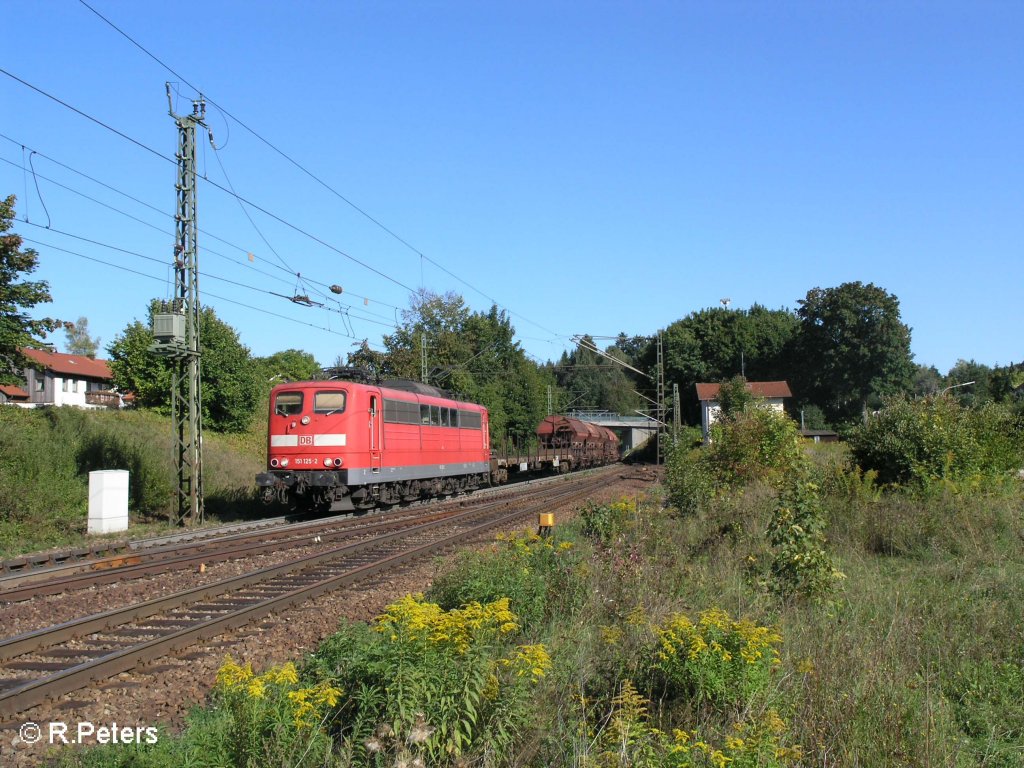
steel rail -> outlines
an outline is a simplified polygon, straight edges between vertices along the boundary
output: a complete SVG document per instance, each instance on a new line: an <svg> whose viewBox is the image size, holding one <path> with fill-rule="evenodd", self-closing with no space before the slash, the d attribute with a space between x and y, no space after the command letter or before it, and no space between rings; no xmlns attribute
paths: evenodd
<svg viewBox="0 0 1024 768"><path fill-rule="evenodd" d="M411 520L420 520L440 514L450 514L451 506L472 503L492 504L496 501L482 496L472 500L461 496L442 505L429 505L426 511L421 508L407 508L384 515L350 517L305 523L293 527L236 534L198 542L183 549L171 545L132 555L64 566L60 571L71 570L68 575L53 575L55 570L30 572L16 576L16 585L0 589L0 602L17 602L78 589L190 567L195 565L247 557L281 549L364 534ZM519 498L544 492L535 488L520 494ZM315 535L317 542L309 540ZM577 477L571 481L582 482Z"/></svg>
<svg viewBox="0 0 1024 768"><path fill-rule="evenodd" d="M71 550L18 557L0 562L0 601L14 601L35 595L27 594L17 597L9 596L22 584L43 583L76 573L125 568L151 560L175 557L190 549L198 551L234 540L285 540L291 537L299 538L307 532L320 533L325 529L365 526L384 513L392 519L398 516L423 515L425 507L440 508L510 492L518 485L530 486L560 479L555 477L528 480L518 483L487 488L449 498L424 500L401 505L400 510L374 510L363 516L349 513L304 521L289 521L290 517L279 517L142 539L95 544Z"/></svg>
<svg viewBox="0 0 1024 768"><path fill-rule="evenodd" d="M428 553L451 547L495 527L518 520L550 505L587 494L611 481L606 475L591 483L574 484L570 489L556 489L555 498L539 500L527 508L496 515L463 531L346 569L341 573L237 609L221 616L213 616L187 627L124 649L116 649L104 656L74 665L56 673L0 692L0 717L8 717L35 705L45 698L58 696L127 670L137 665L238 627L252 620ZM99 632L135 619L123 616L139 609L146 613L141 618L153 615L152 609L164 611L210 597L205 591L222 587L220 594L246 586L264 584L272 577L306 570L358 552L403 539L409 539L418 533L442 530L444 526L483 516L496 510L477 509L385 534L375 539L344 546L297 561L141 604L13 638L3 643L4 657L9 659L76 636Z"/></svg>
<svg viewBox="0 0 1024 768"><path fill-rule="evenodd" d="M486 514L509 502L505 500L493 500L472 509L461 511L437 511L430 515L379 521L374 527L384 529L385 533L283 563L149 600L129 607L115 609L83 617L42 629L0 640L0 662L80 636L108 629L184 605L192 600L199 601L244 588L281 575L320 564L342 555L355 553L404 535L410 535L435 525ZM569 493L584 482L578 481L568 489ZM550 494L551 490L547 489L542 493Z"/></svg>

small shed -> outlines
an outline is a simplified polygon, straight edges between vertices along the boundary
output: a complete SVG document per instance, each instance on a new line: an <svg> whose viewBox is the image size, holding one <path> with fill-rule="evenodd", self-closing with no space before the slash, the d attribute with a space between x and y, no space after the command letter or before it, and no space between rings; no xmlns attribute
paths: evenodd
<svg viewBox="0 0 1024 768"><path fill-rule="evenodd" d="M800 433L802 437L814 443L825 442L837 442L839 439L838 433L828 430L823 430L801 429Z"/></svg>
<svg viewBox="0 0 1024 768"><path fill-rule="evenodd" d="M0 403L26 403L30 400L29 393L20 387L13 385L0 384Z"/></svg>

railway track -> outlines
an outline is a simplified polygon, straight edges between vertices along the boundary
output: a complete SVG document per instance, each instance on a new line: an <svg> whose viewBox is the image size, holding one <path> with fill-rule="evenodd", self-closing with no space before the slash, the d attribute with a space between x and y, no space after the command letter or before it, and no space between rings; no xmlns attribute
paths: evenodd
<svg viewBox="0 0 1024 768"><path fill-rule="evenodd" d="M480 490L469 496L460 496L442 501L430 500L390 510L357 515L350 513L299 522L289 517L276 517L250 523L227 525L136 540L101 543L75 549L19 557L0 562L0 602L16 602L87 586L109 583L125 578L160 573L197 564L251 556L312 540L315 536L336 538L339 532L352 532L378 524L381 516L393 519L409 516L422 516L434 510L473 503L482 498L529 493L531 487L559 481L558 476Z"/></svg>
<svg viewBox="0 0 1024 768"><path fill-rule="evenodd" d="M460 496L447 501L413 505L382 513L337 516L311 521L282 524L220 535L185 539L175 536L144 540L145 544L114 555L105 555L93 559L63 560L54 566L27 570L18 569L0 576L0 603L11 603L109 583L229 560L243 558L294 547L368 534L381 527L409 519L420 519L446 509L477 503L482 499L515 493L518 498L526 499L546 482L556 482L561 478L551 478L545 481L533 481L517 491L504 487L470 496Z"/></svg>
<svg viewBox="0 0 1024 768"><path fill-rule="evenodd" d="M142 664L208 641L225 632L398 565L456 546L493 529L587 496L615 480L615 474L606 471L539 489L525 505L520 497L512 510L506 500L489 501L467 510L439 511L430 515L384 516L374 532L363 531L360 539L278 565L129 606L89 616L0 641L0 719L9 718L37 704L126 671Z"/></svg>

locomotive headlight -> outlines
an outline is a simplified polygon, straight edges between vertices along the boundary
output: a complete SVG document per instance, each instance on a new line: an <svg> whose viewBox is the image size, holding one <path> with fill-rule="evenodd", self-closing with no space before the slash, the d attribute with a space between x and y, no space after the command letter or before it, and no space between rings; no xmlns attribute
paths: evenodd
<svg viewBox="0 0 1024 768"><path fill-rule="evenodd" d="M279 464L279 463L278 459L274 458L273 457L270 462L271 467L275 467L276 468Z"/></svg>
<svg viewBox="0 0 1024 768"><path fill-rule="evenodd" d="M337 458L335 459L334 460L334 466L337 467L341 467L343 462L342 458Z"/></svg>
<svg viewBox="0 0 1024 768"><path fill-rule="evenodd" d="M286 458L280 460L280 466L283 467L287 467L289 464L289 460Z"/></svg>
<svg viewBox="0 0 1024 768"><path fill-rule="evenodd" d="M308 425L310 422L310 418L308 415L302 417L301 422L302 425Z"/></svg>
<svg viewBox="0 0 1024 768"><path fill-rule="evenodd" d="M324 462L324 466L328 467L333 466L333 459L329 458L325 458L323 464Z"/></svg>

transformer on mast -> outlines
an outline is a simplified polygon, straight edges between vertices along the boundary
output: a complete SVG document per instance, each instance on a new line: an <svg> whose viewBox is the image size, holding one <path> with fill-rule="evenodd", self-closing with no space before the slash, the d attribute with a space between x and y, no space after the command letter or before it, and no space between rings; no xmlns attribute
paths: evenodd
<svg viewBox="0 0 1024 768"><path fill-rule="evenodd" d="M170 83L166 83L169 113L178 125L176 229L176 241L174 251L175 285L174 299L153 315L154 352L172 359L173 365L171 392L172 416L176 437L177 497L177 521L181 523L200 524L204 518L202 475L200 324L196 207L196 125L205 127L205 101L202 96L193 101L192 115L179 115L174 112Z"/></svg>

